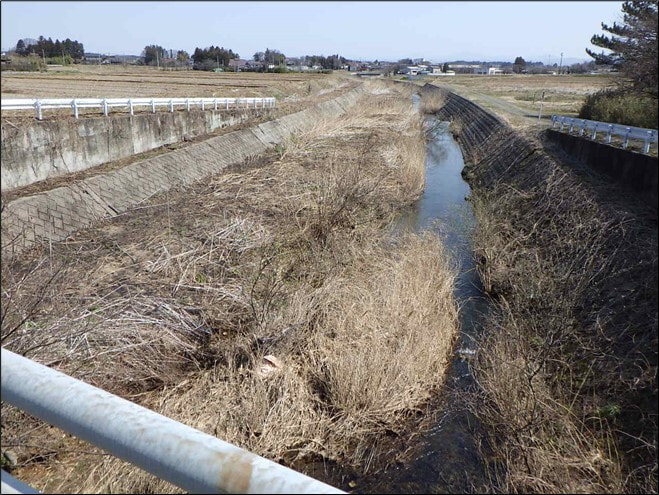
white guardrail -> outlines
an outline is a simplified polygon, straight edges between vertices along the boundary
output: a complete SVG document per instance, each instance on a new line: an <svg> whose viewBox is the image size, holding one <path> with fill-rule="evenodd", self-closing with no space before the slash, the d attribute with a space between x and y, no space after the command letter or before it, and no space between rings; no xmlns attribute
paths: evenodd
<svg viewBox="0 0 659 495"><path fill-rule="evenodd" d="M276 102L275 98L268 97L266 98L90 98L56 99L51 98L37 99L1 99L1 111L20 110L34 110L36 119L43 120L42 111L48 109L71 109L74 117L78 118L80 109L86 109L95 108L102 109L104 115L107 116L111 108L127 108L132 116L136 107L149 107L154 114L158 107L167 107L171 113L178 107L184 107L188 112L193 106L202 110L208 109L253 108L270 108L275 106Z"/></svg>
<svg viewBox="0 0 659 495"><path fill-rule="evenodd" d="M619 136L623 138L623 148L627 149L630 139L636 139L644 142L644 153L649 153L651 145L658 142L658 130L634 127L569 117L552 115L552 128L556 128L560 124L560 131L564 131L565 126L568 126L567 132L571 134L575 130L579 130L579 135L583 136L587 131L590 138L594 140L599 132L606 133L606 143L611 143L611 139L613 135Z"/></svg>
<svg viewBox="0 0 659 495"><path fill-rule="evenodd" d="M338 489L185 425L7 350L3 348L1 352L1 400L60 428L192 493L346 493ZM36 493L30 487L3 472L2 477L2 493Z"/></svg>

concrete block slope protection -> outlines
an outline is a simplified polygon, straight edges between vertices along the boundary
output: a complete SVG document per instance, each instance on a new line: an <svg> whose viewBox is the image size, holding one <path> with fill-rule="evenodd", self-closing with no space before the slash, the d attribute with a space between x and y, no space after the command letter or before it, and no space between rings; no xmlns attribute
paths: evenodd
<svg viewBox="0 0 659 495"><path fill-rule="evenodd" d="M270 112L272 107L258 108L215 109L169 112L147 113L131 115L114 115L110 118L96 117L73 120L68 118L32 122L18 127L3 120L1 127L2 141L0 149L2 163L1 182L3 191L26 185L52 177L75 172L151 150L166 145L182 141L186 138L208 134L217 129L235 125Z"/></svg>
<svg viewBox="0 0 659 495"><path fill-rule="evenodd" d="M75 183L30 196L20 198L6 203L1 215L2 253L10 255L17 254L37 243L63 240L78 230L105 218L110 218L155 195L178 185L186 185L218 173L230 166L240 164L283 142L290 134L312 128L321 116L337 116L345 112L356 103L363 90L359 85L342 96L339 104L321 103L302 111L249 128L227 133L190 146L131 164L120 169L88 178Z"/></svg>

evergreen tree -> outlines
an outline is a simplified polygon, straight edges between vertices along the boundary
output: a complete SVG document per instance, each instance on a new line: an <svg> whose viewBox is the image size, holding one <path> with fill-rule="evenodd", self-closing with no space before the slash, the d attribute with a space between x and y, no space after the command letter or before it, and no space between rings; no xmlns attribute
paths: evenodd
<svg viewBox="0 0 659 495"><path fill-rule="evenodd" d="M657 24L658 26L657 1L627 1L623 3L622 10L624 14L622 25L614 22L612 26L602 23L602 30L607 32L611 35L595 35L590 39L593 45L609 50L611 53L595 53L586 47L586 52L595 59L595 63L612 65L618 69L633 90L657 98L658 74Z"/></svg>
<svg viewBox="0 0 659 495"><path fill-rule="evenodd" d="M526 62L521 56L517 56L514 62L512 69L514 73L521 73L526 67Z"/></svg>
<svg viewBox="0 0 659 495"><path fill-rule="evenodd" d="M25 55L27 54L27 50L24 42L23 39L19 39L16 46L16 50L15 50L18 55Z"/></svg>

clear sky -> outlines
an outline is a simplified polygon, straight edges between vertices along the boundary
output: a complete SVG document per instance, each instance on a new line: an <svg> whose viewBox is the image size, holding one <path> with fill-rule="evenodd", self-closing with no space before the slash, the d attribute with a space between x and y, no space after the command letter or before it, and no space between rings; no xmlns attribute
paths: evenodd
<svg viewBox="0 0 659 495"><path fill-rule="evenodd" d="M2 1L1 5L1 44L3 49L12 48L20 38L69 38L83 42L85 51L112 54L140 54L145 45L157 44L169 49L182 49L192 53L195 47L224 46L247 58L266 48L277 49L289 56L312 54L340 54L348 58L389 60L424 57L434 62L462 59L468 60L513 61L517 55L528 61L557 62L562 51L565 63L590 59L584 51L593 34L602 34L601 21L608 24L621 19L621 2L562 1L544 2L527 1L403 2L213 2L163 1L141 2L64 2Z"/></svg>

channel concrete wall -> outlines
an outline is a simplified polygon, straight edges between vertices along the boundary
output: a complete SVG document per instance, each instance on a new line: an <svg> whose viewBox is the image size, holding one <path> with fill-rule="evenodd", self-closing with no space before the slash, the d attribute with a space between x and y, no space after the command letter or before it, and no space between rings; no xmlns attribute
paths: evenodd
<svg viewBox="0 0 659 495"><path fill-rule="evenodd" d="M557 144L567 153L593 169L608 176L645 199L651 205L657 206L659 184L658 180L659 168L658 158L610 146L555 130L549 129L545 132L548 140Z"/></svg>
<svg viewBox="0 0 659 495"><path fill-rule="evenodd" d="M63 240L77 230L88 226L99 220L114 216L147 199L174 186L186 185L220 172L230 166L239 164L250 158L258 155L280 143L292 134L311 128L324 118L338 116L350 109L357 101L364 90L361 85L335 99L317 104L302 111L252 127L228 133L191 146L128 165L120 169L38 194L20 198L3 205L1 217L2 243L2 253L10 256L32 246L36 243Z"/></svg>
<svg viewBox="0 0 659 495"><path fill-rule="evenodd" d="M26 185L55 176L75 172L181 141L185 138L207 134L217 129L240 123L269 111L269 109L234 109L228 110L201 110L149 113L104 117L83 118L75 120L67 119L48 121L36 121L26 126L16 126L6 122L1 125L2 142L1 147L1 187L3 191Z"/></svg>

